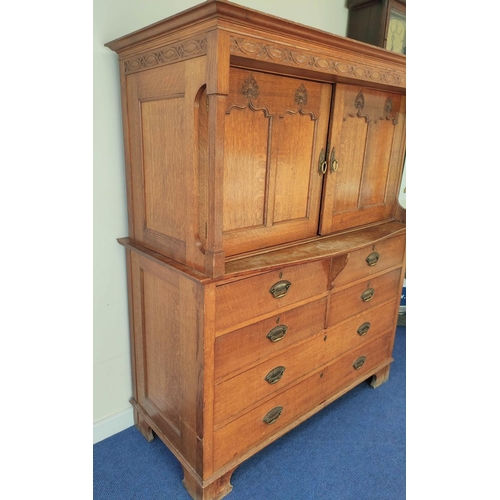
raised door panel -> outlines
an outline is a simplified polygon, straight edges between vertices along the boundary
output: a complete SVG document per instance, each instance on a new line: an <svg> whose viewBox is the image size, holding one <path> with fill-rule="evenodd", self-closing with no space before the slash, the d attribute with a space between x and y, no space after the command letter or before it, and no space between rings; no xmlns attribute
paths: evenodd
<svg viewBox="0 0 500 500"><path fill-rule="evenodd" d="M330 137L331 153L323 198L323 209L320 226L320 234L327 234L358 226L391 219L395 213L404 152L405 126L405 99L402 95L383 92L358 86L338 84L336 87Z"/></svg>
<svg viewBox="0 0 500 500"><path fill-rule="evenodd" d="M224 148L223 200L223 246L226 256L233 255L317 235L322 185L322 176L318 171L317 164L321 149L326 142L331 96L331 85L232 68L230 74L230 89L227 101Z"/></svg>

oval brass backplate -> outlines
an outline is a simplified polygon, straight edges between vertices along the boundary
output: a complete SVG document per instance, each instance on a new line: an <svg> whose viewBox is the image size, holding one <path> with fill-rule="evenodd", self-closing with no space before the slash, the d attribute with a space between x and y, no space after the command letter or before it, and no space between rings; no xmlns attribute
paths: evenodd
<svg viewBox="0 0 500 500"><path fill-rule="evenodd" d="M360 356L353 364L353 368L357 370L358 370L362 367L366 360L366 357L364 356Z"/></svg>
<svg viewBox="0 0 500 500"><path fill-rule="evenodd" d="M368 331L371 325L369 322L365 322L358 328L357 333L361 336L365 336Z"/></svg>
<svg viewBox="0 0 500 500"><path fill-rule="evenodd" d="M360 298L365 302L367 302L371 300L373 298L375 290L372 288L368 288L362 293Z"/></svg>
<svg viewBox="0 0 500 500"><path fill-rule="evenodd" d="M289 328L285 325L280 325L276 327L275 327L267 333L267 338L272 342L277 342L283 339L288 329Z"/></svg>
<svg viewBox="0 0 500 500"><path fill-rule="evenodd" d="M366 257L366 261L369 266L375 266L377 263L380 257L380 254L377 252L372 252Z"/></svg>
<svg viewBox="0 0 500 500"><path fill-rule="evenodd" d="M271 410L264 416L263 421L267 424L269 425L274 423L280 416L283 410L283 406L277 406Z"/></svg>
<svg viewBox="0 0 500 500"><path fill-rule="evenodd" d="M274 284L269 291L273 296L275 298L280 298L284 297L287 293L292 283L287 280L281 280Z"/></svg>
<svg viewBox="0 0 500 500"><path fill-rule="evenodd" d="M270 371L266 376L265 379L269 384L274 384L278 382L282 377L285 370L285 366L278 366Z"/></svg>

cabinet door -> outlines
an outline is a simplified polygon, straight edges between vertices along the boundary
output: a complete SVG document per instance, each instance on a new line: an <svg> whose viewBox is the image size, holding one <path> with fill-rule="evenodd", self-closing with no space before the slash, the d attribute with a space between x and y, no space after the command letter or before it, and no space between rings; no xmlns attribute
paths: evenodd
<svg viewBox="0 0 500 500"><path fill-rule="evenodd" d="M405 96L388 93L351 85L336 84L329 141L330 153L323 197L323 208L320 225L320 234L327 234L346 229L393 218L396 206L404 152L405 128Z"/></svg>
<svg viewBox="0 0 500 500"><path fill-rule="evenodd" d="M332 90L331 85L252 71L232 68L230 72L230 90L227 100L225 128L223 194L223 245L226 256L238 254L317 235L323 178L318 168L318 158L326 143Z"/></svg>

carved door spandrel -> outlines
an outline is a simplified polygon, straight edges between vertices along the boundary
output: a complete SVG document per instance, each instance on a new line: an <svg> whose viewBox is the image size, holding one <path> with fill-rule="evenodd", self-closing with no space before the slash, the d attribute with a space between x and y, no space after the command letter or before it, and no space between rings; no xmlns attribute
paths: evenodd
<svg viewBox="0 0 500 500"><path fill-rule="evenodd" d="M224 165L223 198L224 202L223 225L224 251L229 256L317 235L323 177L317 167L321 149L326 144L332 85L233 68L230 73L230 90L227 101L224 149Z"/></svg>
<svg viewBox="0 0 500 500"><path fill-rule="evenodd" d="M351 85L336 84L329 142L331 148L323 197L323 209L320 225L320 234L332 233L346 229L389 219L394 216L399 188L404 151L405 127L405 96Z"/></svg>

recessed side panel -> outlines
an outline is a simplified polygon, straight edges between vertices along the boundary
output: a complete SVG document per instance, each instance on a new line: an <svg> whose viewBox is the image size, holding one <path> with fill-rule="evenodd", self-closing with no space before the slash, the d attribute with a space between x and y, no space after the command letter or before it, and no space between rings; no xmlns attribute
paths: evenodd
<svg viewBox="0 0 500 500"><path fill-rule="evenodd" d="M206 432L203 419L203 400L210 397L203 384L203 373L205 362L204 337L211 334L212 330L204 328L204 297L203 286L198 282L171 268L133 252L131 256L133 325L133 351L136 386L135 396L137 404L161 432L159 436L173 451L201 475L203 466L203 451L199 444Z"/></svg>
<svg viewBox="0 0 500 500"><path fill-rule="evenodd" d="M199 180L199 167L207 150L207 131L206 104L200 105L200 96L206 81L206 57L196 58L127 75L126 80L132 187L132 204L128 211L133 211L134 239L143 246L200 270L204 269L204 255L200 248L200 224L203 238L205 234L206 213L200 214L200 206L206 207L206 199L200 201L198 186L203 181L206 190L206 176Z"/></svg>

